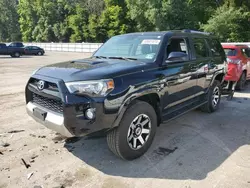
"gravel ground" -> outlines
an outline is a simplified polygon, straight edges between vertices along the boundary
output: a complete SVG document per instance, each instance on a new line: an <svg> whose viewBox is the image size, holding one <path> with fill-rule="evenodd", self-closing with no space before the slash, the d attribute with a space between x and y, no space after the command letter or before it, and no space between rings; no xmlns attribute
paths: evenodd
<svg viewBox="0 0 250 188"><path fill-rule="evenodd" d="M220 110L213 114L208 114L197 111L193 111L158 128L156 137L150 150L141 158L130 162L121 160L115 157L108 149L105 138L88 139L84 138L66 140L61 136L37 123L26 114L24 96L25 85L32 72L38 67L57 62L87 57L89 54L73 53L53 53L49 52L44 56L33 56L14 59L7 56L0 56L0 156L0 188L10 187L45 188L81 187L92 188L123 188L143 187L148 188L152 187L161 188L218 188L250 188L250 182L250 96L250 86L243 92L235 94L235 98L231 102L223 99ZM22 161L23 159L27 164L27 168Z"/></svg>

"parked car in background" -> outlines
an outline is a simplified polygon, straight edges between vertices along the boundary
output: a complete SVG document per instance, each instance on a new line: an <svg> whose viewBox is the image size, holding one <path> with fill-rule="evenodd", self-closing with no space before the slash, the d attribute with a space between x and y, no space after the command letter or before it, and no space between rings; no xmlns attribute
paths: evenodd
<svg viewBox="0 0 250 188"><path fill-rule="evenodd" d="M0 43L0 55L10 55L12 57L19 57L24 54L24 48L22 47L16 47L12 46L10 47L8 46L4 43Z"/></svg>
<svg viewBox="0 0 250 188"><path fill-rule="evenodd" d="M218 110L222 92L220 84L224 81L226 56L220 42L210 34L196 31L185 30L180 31L133 33L113 37L103 44L91 58L65 62L44 67L33 73L26 86L26 106L28 114L41 124L68 137L89 135L101 132L107 133L107 140L110 150L120 158L131 160L139 157L147 151L151 144L155 135L157 127L162 123L177 117L191 110L198 108L205 112L211 113Z"/></svg>
<svg viewBox="0 0 250 188"><path fill-rule="evenodd" d="M8 47L21 47L19 48L24 47L23 43L21 42L13 42L9 44Z"/></svg>
<svg viewBox="0 0 250 188"><path fill-rule="evenodd" d="M45 52L44 49L41 48L36 46L25 46L24 51L26 56L27 55L40 55L38 56L44 55Z"/></svg>
<svg viewBox="0 0 250 188"><path fill-rule="evenodd" d="M248 46L244 45L223 45L223 47L227 57L228 67L227 75L225 76L225 80L228 81L232 81L237 82L236 89L241 90L243 90L245 88L246 80L249 80L250 78L250 49Z"/></svg>

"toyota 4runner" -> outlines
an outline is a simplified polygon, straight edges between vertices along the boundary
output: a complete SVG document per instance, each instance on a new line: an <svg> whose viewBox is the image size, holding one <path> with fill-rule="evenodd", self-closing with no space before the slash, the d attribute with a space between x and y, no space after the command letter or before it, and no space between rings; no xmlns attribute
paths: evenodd
<svg viewBox="0 0 250 188"><path fill-rule="evenodd" d="M123 159L130 160L137 158L144 154L150 146L155 135L157 127L163 122L168 121L196 108L209 113L216 111L219 107L221 95L221 84L224 80L226 56L219 41L208 33L188 30L178 31L133 33L112 37L88 59L69 61L51 65L41 68L33 73L26 86L27 113L38 122L55 131L68 137L89 135L103 130L107 135L107 143L112 152Z"/></svg>

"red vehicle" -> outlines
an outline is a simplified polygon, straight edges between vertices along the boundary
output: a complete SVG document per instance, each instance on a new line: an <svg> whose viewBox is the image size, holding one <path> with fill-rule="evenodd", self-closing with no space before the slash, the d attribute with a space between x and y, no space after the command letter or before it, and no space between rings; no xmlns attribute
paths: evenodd
<svg viewBox="0 0 250 188"><path fill-rule="evenodd" d="M224 44L226 45L222 45L226 54L227 57L228 67L227 75L225 77L225 81L228 81L237 82L236 87L236 89L241 90L243 90L245 88L246 80L249 80L250 78L250 48L246 45L228 45Z"/></svg>

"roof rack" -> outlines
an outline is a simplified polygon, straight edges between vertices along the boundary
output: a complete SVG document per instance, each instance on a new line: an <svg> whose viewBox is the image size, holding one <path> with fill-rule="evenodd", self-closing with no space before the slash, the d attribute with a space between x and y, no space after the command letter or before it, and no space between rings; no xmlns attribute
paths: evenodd
<svg viewBox="0 0 250 188"><path fill-rule="evenodd" d="M210 35L212 33L198 31L188 29L184 29L183 31L182 29L182 32L189 33L194 33L206 35Z"/></svg>

